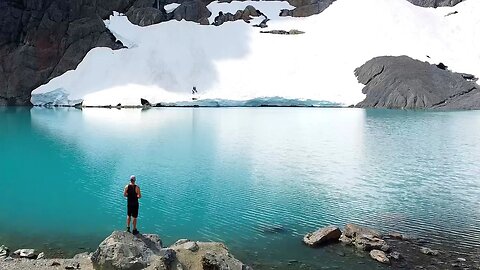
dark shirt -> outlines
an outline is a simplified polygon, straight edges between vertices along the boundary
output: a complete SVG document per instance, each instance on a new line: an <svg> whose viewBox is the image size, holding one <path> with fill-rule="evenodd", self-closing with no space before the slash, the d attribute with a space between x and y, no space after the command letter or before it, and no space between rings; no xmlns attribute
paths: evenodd
<svg viewBox="0 0 480 270"><path fill-rule="evenodd" d="M131 185L129 184L127 188L127 201L128 205L138 205L138 197L136 191L136 185Z"/></svg>

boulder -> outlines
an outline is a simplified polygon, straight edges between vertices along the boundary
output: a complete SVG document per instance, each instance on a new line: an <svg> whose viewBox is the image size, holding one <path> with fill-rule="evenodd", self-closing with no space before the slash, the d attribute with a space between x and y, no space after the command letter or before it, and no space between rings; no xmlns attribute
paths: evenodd
<svg viewBox="0 0 480 270"><path fill-rule="evenodd" d="M386 241L380 238L371 235L363 234L362 235L358 235L354 238L353 239L353 244L354 244L356 248L361 249L365 251L370 251L375 249L380 250L386 252L390 250L390 246L386 243Z"/></svg>
<svg viewBox="0 0 480 270"><path fill-rule="evenodd" d="M331 5L336 0L289 0L288 2L296 8L292 10L287 10L285 9L280 11L280 16L305 17L321 13Z"/></svg>
<svg viewBox="0 0 480 270"><path fill-rule="evenodd" d="M342 233L338 227L334 226L327 226L329 227L321 228L313 233L309 233L304 236L303 241L303 242L309 246L318 246L333 242L337 242L342 234Z"/></svg>
<svg viewBox="0 0 480 270"><path fill-rule="evenodd" d="M344 233L346 237L353 238L364 235L374 237L381 238L382 236L378 231L367 227L363 227L358 225L352 224L346 224L344 228Z"/></svg>
<svg viewBox="0 0 480 270"><path fill-rule="evenodd" d="M192 270L215 269L244 270L244 269L251 269L235 258L229 253L227 248L222 243L208 242L197 242L186 239L181 239L176 242L170 248L162 248L162 242L158 236L153 234L135 235L125 232L115 231L100 244L98 248L91 256L91 260L95 269L101 269L105 270L114 269L186 269ZM90 257L89 253L80 255Z"/></svg>
<svg viewBox="0 0 480 270"><path fill-rule="evenodd" d="M426 247L421 247L420 250L421 253L428 255L435 256L439 255L439 251L438 250L434 250Z"/></svg>
<svg viewBox="0 0 480 270"><path fill-rule="evenodd" d="M389 254L388 255L389 258L396 260L400 260L402 257L403 256L399 253L400 252L394 251Z"/></svg>
<svg viewBox="0 0 480 270"><path fill-rule="evenodd" d="M389 259L385 253L386 252L384 252L380 250L371 250L370 253L370 257L375 260L382 263L386 264L390 264L390 260Z"/></svg>
<svg viewBox="0 0 480 270"><path fill-rule="evenodd" d="M208 19L211 15L210 10L206 7L206 3L199 0L195 0L191 1L185 1L173 11L173 18L179 21L183 20L196 22L204 25L208 25L209 23Z"/></svg>
<svg viewBox="0 0 480 270"><path fill-rule="evenodd" d="M163 22L169 20L167 13L163 10L152 7L144 7L140 8L130 8L126 14L130 22L140 26L147 26Z"/></svg>
<svg viewBox="0 0 480 270"><path fill-rule="evenodd" d="M176 266L181 266L181 269L202 270L247 270L251 268L238 260L231 255L225 245L221 243L211 242L195 242L199 248L195 251L189 250L187 244L191 242L191 241L186 242L182 241L169 247L174 250L176 254L176 259L170 264Z"/></svg>
<svg viewBox="0 0 480 270"><path fill-rule="evenodd" d="M33 249L19 249L14 252L15 255L21 258L27 258L32 259L37 257L37 254L35 250Z"/></svg>
<svg viewBox="0 0 480 270"><path fill-rule="evenodd" d="M150 107L151 105L151 103L146 99L141 98L140 102L141 100L141 105L146 107Z"/></svg>
<svg viewBox="0 0 480 270"><path fill-rule="evenodd" d="M144 268L154 259L161 256L160 251L162 248L162 242L158 235L150 234L144 234L134 235L130 233L119 231L115 231L101 243L96 251L92 255L92 261L95 267L102 269L140 269Z"/></svg>
<svg viewBox="0 0 480 270"><path fill-rule="evenodd" d="M447 69L438 68L437 65L419 61L406 56L385 56L374 58L368 61L363 65L355 70L355 74L359 82L365 85L362 91L366 96L365 100L357 104L356 107L367 108L388 108L411 109L480 109L480 86L470 79L463 78L462 73L455 73Z"/></svg>

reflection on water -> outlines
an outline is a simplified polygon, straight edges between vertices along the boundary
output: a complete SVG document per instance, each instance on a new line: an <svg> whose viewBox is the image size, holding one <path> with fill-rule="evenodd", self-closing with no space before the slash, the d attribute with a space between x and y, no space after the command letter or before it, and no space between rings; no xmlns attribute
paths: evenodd
<svg viewBox="0 0 480 270"><path fill-rule="evenodd" d="M431 237L433 244L452 247L459 252L479 252L480 186L478 161L480 157L480 112L423 112L349 109L271 108L169 108L145 110L71 109L52 110L35 108L30 111L0 111L0 170L4 179L1 187L9 192L0 198L0 212L9 218L0 222L0 242L48 248L58 248L78 252L80 248L92 248L112 230L124 228L125 203L121 192L130 174L136 174L143 191L140 214L140 225L143 231L159 233L167 244L181 238L224 241L244 261L272 265L294 259L310 265L335 266L352 264L357 269L373 269L371 264L358 266L364 258L339 257L333 250L311 250L299 244L302 234L324 225L354 222L391 231L399 231L423 237Z"/></svg>

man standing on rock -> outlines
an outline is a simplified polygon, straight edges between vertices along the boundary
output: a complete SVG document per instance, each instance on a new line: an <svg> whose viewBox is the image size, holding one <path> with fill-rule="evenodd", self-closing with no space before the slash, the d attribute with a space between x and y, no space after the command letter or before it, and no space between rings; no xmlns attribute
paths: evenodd
<svg viewBox="0 0 480 270"><path fill-rule="evenodd" d="M130 225L131 217L133 217L133 230L132 232L134 235L139 233L137 229L137 219L138 215L139 205L138 199L142 198L141 197L141 195L140 188L135 184L136 180L136 178L133 174L130 178L130 183L124 187L124 197L127 197L127 232L130 232Z"/></svg>

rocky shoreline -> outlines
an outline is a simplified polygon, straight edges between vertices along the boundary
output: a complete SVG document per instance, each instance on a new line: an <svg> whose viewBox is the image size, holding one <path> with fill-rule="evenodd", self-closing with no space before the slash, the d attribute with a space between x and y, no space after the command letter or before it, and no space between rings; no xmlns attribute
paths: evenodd
<svg viewBox="0 0 480 270"><path fill-rule="evenodd" d="M428 241L419 239L415 237L396 232L383 234L374 229L353 224L346 224L342 232L339 227L333 226L329 226L321 228L314 232L306 234L302 241L307 245L314 248L327 248L328 245L337 244L351 247L356 250L368 254L371 258L379 263L387 265L395 269L480 269L480 259L472 254L469 256L459 256L453 252L448 250L437 250L430 247Z"/></svg>
<svg viewBox="0 0 480 270"><path fill-rule="evenodd" d="M165 270L173 269L180 270L211 270L218 269L247 270L252 269L238 260L229 253L228 249L223 243L215 242L201 242L184 239L179 240L169 247L164 247L159 236L154 234L144 234L134 235L130 233L119 231L115 231L106 238L93 253L83 253L75 255L72 259L45 258L42 253L38 253L33 249L22 249L12 252L4 246L0 246L0 270L19 270L38 269L42 270L55 269L115 269L134 270L138 269Z"/></svg>
<svg viewBox="0 0 480 270"><path fill-rule="evenodd" d="M243 270L254 269L234 257L223 243L215 242L203 242L180 239L168 248L164 246L159 236L154 234L142 234L135 236L129 233L119 231L115 231L102 242L93 253L84 252L67 259L53 258L46 258L42 252L39 253L32 249L21 249L11 252L6 246L0 246L0 270L38 269L42 270L57 269L140 269L212 270L216 269ZM466 256L460 256L453 251L433 249L427 241L396 232L384 234L374 229L353 224L346 224L343 229L333 225L321 228L314 232L306 234L303 238L303 243L311 248L326 249L335 245L340 245L357 253L362 253L378 263L394 269L480 269L480 259L473 254ZM295 259L287 268L313 269Z"/></svg>

